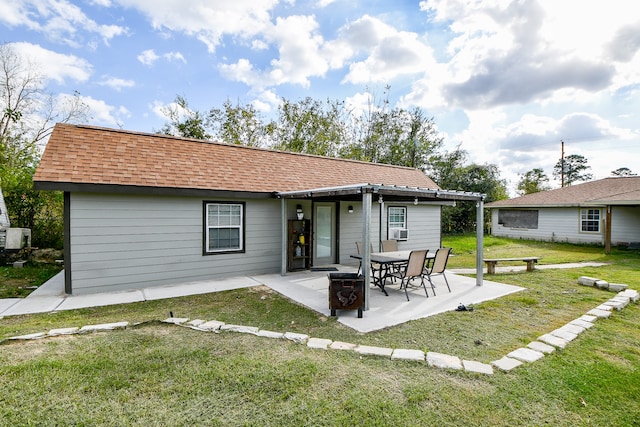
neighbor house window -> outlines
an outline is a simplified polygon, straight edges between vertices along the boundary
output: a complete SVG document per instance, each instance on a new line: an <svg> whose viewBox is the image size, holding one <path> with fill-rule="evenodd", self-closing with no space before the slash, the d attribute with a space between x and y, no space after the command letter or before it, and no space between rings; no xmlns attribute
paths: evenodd
<svg viewBox="0 0 640 427"><path fill-rule="evenodd" d="M600 209L581 209L580 214L580 224L582 232L600 232Z"/></svg>
<svg viewBox="0 0 640 427"><path fill-rule="evenodd" d="M205 219L204 223L204 252L212 254L218 253L239 252L244 252L244 203L204 202L204 215Z"/></svg>
<svg viewBox="0 0 640 427"><path fill-rule="evenodd" d="M538 228L538 210L501 209L500 209L498 211L498 223L504 227L513 228L536 229Z"/></svg>

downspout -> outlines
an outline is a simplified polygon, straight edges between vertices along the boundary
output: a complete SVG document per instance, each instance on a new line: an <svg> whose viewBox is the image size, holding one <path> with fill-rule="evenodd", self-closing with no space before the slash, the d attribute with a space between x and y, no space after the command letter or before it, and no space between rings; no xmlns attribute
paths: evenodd
<svg viewBox="0 0 640 427"><path fill-rule="evenodd" d="M482 286L483 282L483 267L484 225L484 195L476 204L477 211L476 213L477 217L476 222L476 251L477 255L476 260L476 286Z"/></svg>
<svg viewBox="0 0 640 427"><path fill-rule="evenodd" d="M63 211L64 232L63 239L64 268L65 290L65 294L72 294L72 277L71 242L71 238L70 234L71 230L70 220L71 221L70 209L71 207L70 192L64 192Z"/></svg>
<svg viewBox="0 0 640 427"><path fill-rule="evenodd" d="M281 261L281 276L285 276L287 271L287 250L288 252L287 243L287 225L286 204L285 199L281 197Z"/></svg>
<svg viewBox="0 0 640 427"><path fill-rule="evenodd" d="M378 237L379 235L378 242L378 252L382 252L382 231L383 227L382 223L384 207L384 201L382 197L383 196L379 196L379 224Z"/></svg>
<svg viewBox="0 0 640 427"><path fill-rule="evenodd" d="M605 254L609 254L611 250L611 242L612 232L611 228L612 224L612 206L607 204L606 208L605 231Z"/></svg>

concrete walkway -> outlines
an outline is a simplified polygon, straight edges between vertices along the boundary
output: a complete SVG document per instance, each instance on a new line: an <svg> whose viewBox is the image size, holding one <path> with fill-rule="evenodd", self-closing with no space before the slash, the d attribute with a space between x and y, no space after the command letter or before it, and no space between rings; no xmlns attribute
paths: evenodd
<svg viewBox="0 0 640 427"><path fill-rule="evenodd" d="M303 271L282 276L278 274L254 276L241 276L223 279L155 287L126 291L85 295L68 295L64 293L64 272L60 273L25 298L0 299L0 317L68 310L171 298L265 285L290 299L326 316L330 315L328 304L328 272ZM437 296L433 296L430 289L428 299L421 288L410 291L411 300L407 302L403 291L396 286L387 287L390 296L386 297L376 288L372 288L370 294L370 310L366 311L362 319L358 319L355 311L338 311L338 321L360 332L368 332L448 311L454 310L460 303L470 305L501 297L525 289L486 280L481 287L475 286L475 279L456 274L474 274L476 269L452 269L447 274L452 291L448 292L441 276L435 278ZM536 268L569 268L602 265L591 263L540 266ZM498 267L497 272L517 271L525 268L524 264L516 267ZM337 265L340 272L355 272L354 267Z"/></svg>

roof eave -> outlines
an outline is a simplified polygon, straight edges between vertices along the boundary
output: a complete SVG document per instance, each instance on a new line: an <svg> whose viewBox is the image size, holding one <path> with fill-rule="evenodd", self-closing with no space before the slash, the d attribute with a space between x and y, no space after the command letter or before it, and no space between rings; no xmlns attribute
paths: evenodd
<svg viewBox="0 0 640 427"><path fill-rule="evenodd" d="M99 193L124 194L138 194L168 196L207 197L248 198L274 198L274 192L256 192L236 190L166 187L128 185L83 183L48 181L34 181L34 188L37 190L46 190L70 192Z"/></svg>

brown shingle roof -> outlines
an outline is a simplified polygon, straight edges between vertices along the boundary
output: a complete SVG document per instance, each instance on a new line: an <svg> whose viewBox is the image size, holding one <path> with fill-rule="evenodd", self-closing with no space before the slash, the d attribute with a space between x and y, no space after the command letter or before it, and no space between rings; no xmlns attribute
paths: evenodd
<svg viewBox="0 0 640 427"><path fill-rule="evenodd" d="M576 206L594 204L640 204L640 177L611 177L552 190L529 194L521 197L493 202L486 205L487 208L509 207Z"/></svg>
<svg viewBox="0 0 640 427"><path fill-rule="evenodd" d="M144 133L77 125L57 124L50 138L34 178L35 183L49 183L48 188L64 189L65 184L103 184L167 188L258 192L282 192L367 183L438 189L436 184L422 172L416 169L364 162L307 155Z"/></svg>

